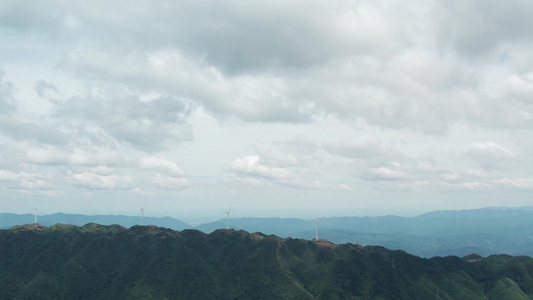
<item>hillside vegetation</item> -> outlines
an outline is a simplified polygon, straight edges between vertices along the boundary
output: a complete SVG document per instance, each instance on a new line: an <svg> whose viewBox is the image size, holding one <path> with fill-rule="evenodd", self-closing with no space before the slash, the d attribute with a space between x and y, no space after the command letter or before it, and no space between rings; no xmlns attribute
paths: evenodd
<svg viewBox="0 0 533 300"><path fill-rule="evenodd" d="M129 229L116 225L106 226L91 223L81 227L59 224L49 227L34 224L14 227L8 230L0 230L0 299L529 299L533 294L533 259L529 257L493 256L485 258L473 254L463 258L453 257L424 259L399 251L393 251L380 247L363 247L351 244L335 245L325 241L310 241L298 239L283 239L276 236L230 230L218 230L208 235L196 230L177 231L153 226L134 226Z"/></svg>

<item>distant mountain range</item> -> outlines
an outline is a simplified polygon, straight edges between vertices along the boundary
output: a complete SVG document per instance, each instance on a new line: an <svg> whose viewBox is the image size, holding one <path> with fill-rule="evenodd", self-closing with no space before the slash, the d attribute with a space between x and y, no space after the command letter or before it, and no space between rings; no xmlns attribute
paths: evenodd
<svg viewBox="0 0 533 300"><path fill-rule="evenodd" d="M139 224L141 218L137 216L113 215L92 215L72 214L56 213L49 215L42 215L38 216L38 223L45 226L50 226L56 224L68 224L81 226L90 223L97 223L103 225L111 225L116 224L128 228ZM176 219L169 217L143 217L143 224L156 225L160 227L170 228L176 230L190 229L192 226ZM28 214L19 215L19 214L0 213L0 228L6 229L18 225L33 223L34 219L34 215Z"/></svg>
<svg viewBox="0 0 533 300"><path fill-rule="evenodd" d="M324 239L336 244L349 243L364 245L378 245L397 250L403 250L409 253L423 257L455 255L462 256L474 253L485 256L495 254L524 255L533 256L533 208L490 208L455 211L436 211L414 217L385 216L377 217L334 217L325 219L319 223L319 238ZM291 218L237 218L229 220L230 227L251 232L262 232L266 234L274 234L283 238L291 237L311 240L315 237L315 224L310 220ZM139 224L139 217L116 215L106 215L88 216L57 213L57 214L38 216L38 223L47 226L59 223L76 225L80 226L92 222L104 225L117 224L128 228ZM176 230L195 229L208 233L226 227L226 219L200 225L195 227L170 217L159 218L145 217L143 223ZM33 214L22 215L1 213L0 218L0 229L33 222Z"/></svg>
<svg viewBox="0 0 533 300"><path fill-rule="evenodd" d="M128 229L118 225L106 226L91 223L81 226L57 224L49 227L37 224L15 226L8 230L0 230L0 299L396 299L490 299L494 300L533 299L533 258L502 255L486 257L471 255L461 258L453 256L424 259L399 251L391 251L382 247L347 244L335 245L324 240L312 241L291 238L283 239L274 235L222 229L206 234L196 230L177 231L155 226L134 226Z"/></svg>

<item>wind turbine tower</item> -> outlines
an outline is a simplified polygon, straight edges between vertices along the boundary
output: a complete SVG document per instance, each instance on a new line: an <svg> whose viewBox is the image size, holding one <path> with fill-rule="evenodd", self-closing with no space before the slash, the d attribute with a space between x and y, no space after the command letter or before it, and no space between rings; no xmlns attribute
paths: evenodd
<svg viewBox="0 0 533 300"><path fill-rule="evenodd" d="M139 206L139 207L141 210L141 217L140 224L142 227L143 223L144 210L146 206L143 207Z"/></svg>
<svg viewBox="0 0 533 300"><path fill-rule="evenodd" d="M34 224L37 224L37 217L38 213L38 209L37 205L35 209L34 220Z"/></svg>
<svg viewBox="0 0 533 300"><path fill-rule="evenodd" d="M315 224L316 228L316 235L315 240L318 241L318 224L325 218L321 218L319 219L312 219Z"/></svg>
<svg viewBox="0 0 533 300"><path fill-rule="evenodd" d="M226 229L229 229L229 218L230 216L231 204L230 207L226 213L225 211L226 215L227 227Z"/></svg>

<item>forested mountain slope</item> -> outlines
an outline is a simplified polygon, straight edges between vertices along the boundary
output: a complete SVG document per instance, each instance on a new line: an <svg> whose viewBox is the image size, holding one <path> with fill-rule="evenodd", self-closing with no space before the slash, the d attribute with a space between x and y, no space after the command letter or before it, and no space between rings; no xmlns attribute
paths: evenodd
<svg viewBox="0 0 533 300"><path fill-rule="evenodd" d="M59 224L49 227L34 224L14 227L8 230L0 230L0 299L244 299L471 299L529 299L533 294L533 259L528 257L494 256L483 258L475 255L463 258L453 257L424 259L399 251L393 251L380 247L363 247L351 244L335 245L325 241L309 241L298 239L283 239L273 235L267 236L260 233L250 234L244 231L220 230L207 234L194 230L177 231L153 226L134 226L129 229L116 225L106 226L91 223L81 227Z"/></svg>

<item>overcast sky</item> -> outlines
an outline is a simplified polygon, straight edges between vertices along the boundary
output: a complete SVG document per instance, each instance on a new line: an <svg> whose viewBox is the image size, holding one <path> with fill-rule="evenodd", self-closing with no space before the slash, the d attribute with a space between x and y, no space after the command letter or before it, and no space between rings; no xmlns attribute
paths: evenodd
<svg viewBox="0 0 533 300"><path fill-rule="evenodd" d="M136 214L139 205L146 206L145 215L179 217L189 210L223 212L232 206L233 217L243 217L255 211L291 210L295 216L306 210L319 210L318 215L356 215L405 214L443 209L533 205L533 6L529 0L491 1L478 0L426 1L338 1L334 0L280 1L22 1L0 0L0 212L31 213L37 204L41 213Z"/></svg>

